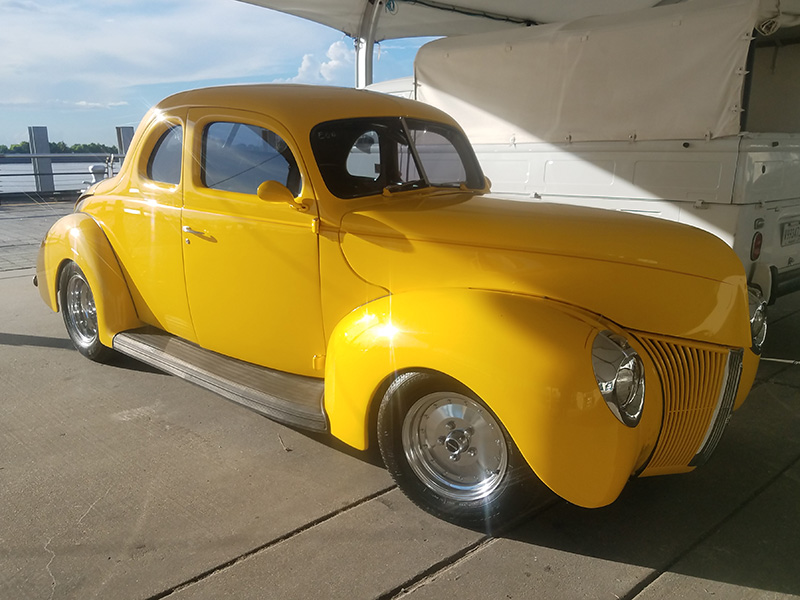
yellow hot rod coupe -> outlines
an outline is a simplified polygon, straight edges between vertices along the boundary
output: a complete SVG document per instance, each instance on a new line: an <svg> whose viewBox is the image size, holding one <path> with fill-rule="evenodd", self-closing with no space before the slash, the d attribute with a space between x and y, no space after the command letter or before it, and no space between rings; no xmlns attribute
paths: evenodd
<svg viewBox="0 0 800 600"><path fill-rule="evenodd" d="M583 508L613 503L630 477L691 471L714 451L733 410L742 403L752 384L765 331L764 305L748 287L741 262L726 245L708 233L665 221L607 211L502 200L486 196L490 188L463 133L450 117L424 104L363 91L305 86L258 85L201 89L171 96L149 111L139 127L119 175L94 185L79 199L74 213L56 222L41 245L36 281L46 305L61 312L74 346L89 359L105 361L115 350L155 365L292 426L327 432L360 450L376 444L397 485L418 505L441 517L472 527L499 526L519 518L546 487Z"/></svg>

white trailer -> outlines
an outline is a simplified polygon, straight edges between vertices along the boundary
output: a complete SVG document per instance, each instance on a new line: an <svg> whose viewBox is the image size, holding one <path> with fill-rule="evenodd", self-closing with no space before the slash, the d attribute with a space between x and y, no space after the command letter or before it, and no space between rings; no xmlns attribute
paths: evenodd
<svg viewBox="0 0 800 600"><path fill-rule="evenodd" d="M415 78L407 83L417 98L443 109L459 121L473 143L495 193L523 200L587 205L666 218L704 228L726 241L742 259L751 283L769 300L800 289L800 0L691 0L674 4L568 22L438 39L422 47L415 60Z"/></svg>

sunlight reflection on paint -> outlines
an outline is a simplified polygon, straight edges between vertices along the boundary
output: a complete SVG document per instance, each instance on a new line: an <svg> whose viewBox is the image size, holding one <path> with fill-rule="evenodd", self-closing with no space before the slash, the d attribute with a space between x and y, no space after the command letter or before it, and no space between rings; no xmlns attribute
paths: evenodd
<svg viewBox="0 0 800 600"><path fill-rule="evenodd" d="M388 323L377 326L373 330L375 337L387 339L391 343L394 339L395 336L399 333L399 329L391 323Z"/></svg>
<svg viewBox="0 0 800 600"><path fill-rule="evenodd" d="M374 340L387 340L391 345L400 330L390 322L386 323L379 323L379 318L376 314L366 313L357 321L353 331L359 332L355 335L359 335L363 332L370 336Z"/></svg>
<svg viewBox="0 0 800 600"><path fill-rule="evenodd" d="M365 313L357 322L357 324L362 326L367 327L371 324L377 320L377 316L370 313Z"/></svg>

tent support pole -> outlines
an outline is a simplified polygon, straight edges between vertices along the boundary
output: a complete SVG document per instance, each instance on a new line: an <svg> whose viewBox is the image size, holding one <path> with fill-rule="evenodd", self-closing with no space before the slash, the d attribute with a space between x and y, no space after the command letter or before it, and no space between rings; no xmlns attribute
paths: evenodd
<svg viewBox="0 0 800 600"><path fill-rule="evenodd" d="M359 29L358 37L355 41L356 59L356 88L363 88L373 83L373 61L375 37L377 26L384 0L367 0Z"/></svg>

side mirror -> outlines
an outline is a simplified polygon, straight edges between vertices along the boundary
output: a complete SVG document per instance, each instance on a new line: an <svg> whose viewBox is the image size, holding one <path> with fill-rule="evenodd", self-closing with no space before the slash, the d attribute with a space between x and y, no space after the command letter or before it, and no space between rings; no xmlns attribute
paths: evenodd
<svg viewBox="0 0 800 600"><path fill-rule="evenodd" d="M260 184L257 190L257 196L262 200L268 202L281 203L285 203L302 212L307 211L309 207L296 201L293 194L285 185L273 180L269 180Z"/></svg>

